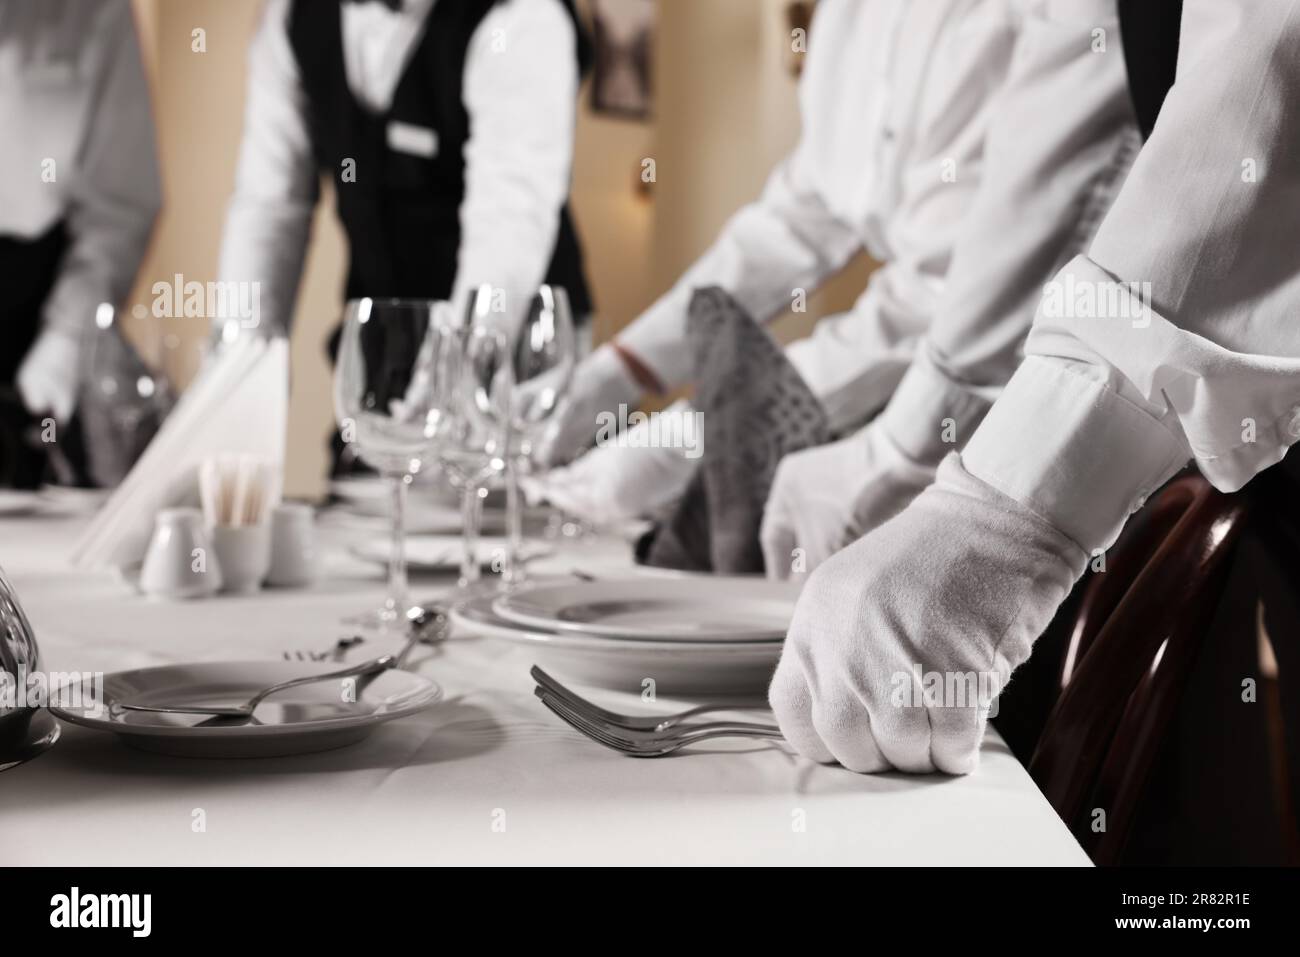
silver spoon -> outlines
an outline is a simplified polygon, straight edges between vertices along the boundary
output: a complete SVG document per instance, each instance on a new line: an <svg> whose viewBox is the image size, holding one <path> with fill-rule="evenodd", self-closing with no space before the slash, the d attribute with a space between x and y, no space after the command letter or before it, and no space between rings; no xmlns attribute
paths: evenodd
<svg viewBox="0 0 1300 957"><path fill-rule="evenodd" d="M138 705L114 700L109 706L110 715L118 716L127 711L176 714L200 714L231 718L250 718L257 706L269 696L292 687L318 682L358 676L372 676L399 666L401 660L410 649L409 643L400 656L386 655L348 668L323 674L306 676L280 682L260 691L241 705L230 707L209 707L199 706L173 707Z"/></svg>

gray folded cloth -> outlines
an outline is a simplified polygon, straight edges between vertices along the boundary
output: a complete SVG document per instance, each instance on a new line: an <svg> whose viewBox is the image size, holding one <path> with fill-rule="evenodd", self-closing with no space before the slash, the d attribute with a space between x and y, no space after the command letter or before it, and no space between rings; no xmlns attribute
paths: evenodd
<svg viewBox="0 0 1300 957"><path fill-rule="evenodd" d="M703 451L700 468L667 518L653 529L638 546L638 559L655 567L734 574L764 571L758 532L764 508L777 465L784 455L829 441L832 435L825 410L776 342L726 291L711 287L695 291L688 312L688 338L694 354L695 394L691 403L702 416Z"/></svg>

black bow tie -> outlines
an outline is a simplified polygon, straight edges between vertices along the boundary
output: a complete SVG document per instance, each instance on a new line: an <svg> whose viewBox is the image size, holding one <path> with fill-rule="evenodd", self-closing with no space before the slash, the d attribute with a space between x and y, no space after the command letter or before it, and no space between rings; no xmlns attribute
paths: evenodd
<svg viewBox="0 0 1300 957"><path fill-rule="evenodd" d="M386 6L391 10L395 11L399 11L402 5L402 0L342 0L346 3L355 3L376 2L381 3Z"/></svg>

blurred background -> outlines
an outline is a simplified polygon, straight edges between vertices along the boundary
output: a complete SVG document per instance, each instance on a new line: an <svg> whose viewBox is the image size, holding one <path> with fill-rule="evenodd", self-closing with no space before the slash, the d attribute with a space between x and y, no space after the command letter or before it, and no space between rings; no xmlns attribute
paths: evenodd
<svg viewBox="0 0 1300 957"><path fill-rule="evenodd" d="M626 90L611 84L594 96L588 76L579 105L571 202L586 253L587 272L596 304L595 340L607 339L654 301L709 244L726 218L759 192L770 169L798 140L797 77L801 55L792 49L792 28L805 18L812 3L799 0L611 0L608 10L594 9L608 0L578 0L590 26L594 12L653 21L649 103L629 103ZM133 0L154 98L164 184L165 207L131 297L122 310L128 334L147 360L163 368L179 387L187 384L197 369L207 324L188 320L132 316L132 306L152 301L151 286L179 275L202 282L215 279L222 226L233 183L243 118L246 50L262 8L262 0ZM294 323L285 495L306 498L323 496L326 483L326 437L335 425L324 343L341 315L345 255L328 181L316 217ZM783 341L799 336L820 316L849 307L864 284L871 265L864 258L811 298L806 313L787 315L774 328ZM192 52L194 30L203 30L206 52ZM654 160L655 182L642 182L646 159Z"/></svg>

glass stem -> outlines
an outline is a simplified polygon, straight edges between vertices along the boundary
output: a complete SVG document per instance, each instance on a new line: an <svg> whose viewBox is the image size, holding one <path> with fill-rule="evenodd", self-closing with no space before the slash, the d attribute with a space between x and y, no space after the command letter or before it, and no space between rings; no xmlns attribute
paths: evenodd
<svg viewBox="0 0 1300 957"><path fill-rule="evenodd" d="M401 624L407 610L407 574L405 558L405 518L408 475L396 473L390 476L392 523L388 570L388 592L382 616L385 621L395 621Z"/></svg>
<svg viewBox="0 0 1300 957"><path fill-rule="evenodd" d="M457 585L462 589L472 588L480 579L481 571L478 555L478 542L482 513L482 501L478 482L474 481L467 484L463 492L462 504L463 552L460 577Z"/></svg>
<svg viewBox="0 0 1300 957"><path fill-rule="evenodd" d="M523 583L526 574L522 557L523 533L523 505L519 479L522 460L516 456L509 456L506 462L507 552L503 578L507 588Z"/></svg>

